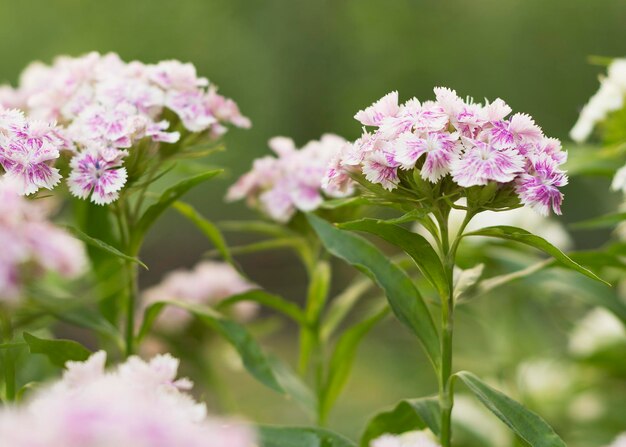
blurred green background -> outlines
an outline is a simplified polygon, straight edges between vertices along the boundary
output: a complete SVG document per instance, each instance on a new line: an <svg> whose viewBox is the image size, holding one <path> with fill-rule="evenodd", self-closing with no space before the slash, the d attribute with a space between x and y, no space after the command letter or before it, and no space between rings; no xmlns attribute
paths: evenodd
<svg viewBox="0 0 626 447"><path fill-rule="evenodd" d="M566 139L580 108L597 88L597 76L604 68L588 64L588 55L623 56L626 52L626 1L620 0L326 0L86 0L12 1L0 1L0 78L15 84L21 70L33 59L49 62L56 54L76 55L93 50L118 52L125 60L139 59L148 63L170 58L193 62L201 73L219 86L222 94L234 98L253 123L251 131L233 130L226 136L227 152L219 155L216 162L229 168L229 176L192 194L190 200L208 217L214 220L254 217L242 204L224 204L222 198L228 185L249 167L254 158L268 153L267 140L274 135L291 135L299 145L330 131L351 139L360 135L360 125L351 117L360 109L391 90L399 90L401 98L431 98L433 86L444 85L477 99L501 97L516 111L529 112L550 136ZM416 396L432 391L433 384L417 344L391 320L362 348L356 374L331 423L349 436L357 433L368 414L409 394ZM192 266L210 246L194 229L171 213L153 233L142 257L152 268L141 278L145 285L157 282L165 271L182 266ZM289 254L278 252L242 258L245 269L268 289L299 299L305 278ZM607 195L608 179L575 179L567 189L564 212L568 222L599 214L616 202ZM545 302L530 304L513 298L497 315L511 315L550 333L545 353L558 352L563 346L562 324L554 321L558 306L550 313ZM250 383L251 402L240 401L236 407L241 413L270 422L302 420L288 405L276 406L277 397ZM577 236L578 247L594 247L607 237L606 233L585 233ZM512 328L509 339L514 344L529 326L522 324L518 333ZM294 340L292 331L277 342L288 350ZM483 303L493 314L499 308ZM478 310L471 321L480 321ZM236 237L229 237L233 244L241 241ZM476 352L486 347L483 339Z"/></svg>

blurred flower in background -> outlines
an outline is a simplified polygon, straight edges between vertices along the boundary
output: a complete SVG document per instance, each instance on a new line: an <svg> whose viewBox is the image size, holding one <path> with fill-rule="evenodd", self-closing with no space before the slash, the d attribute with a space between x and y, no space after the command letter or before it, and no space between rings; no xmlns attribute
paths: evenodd
<svg viewBox="0 0 626 447"><path fill-rule="evenodd" d="M386 434L376 439L371 442L371 447L438 447L441 445L436 442L434 435L428 430L420 431L407 432L400 435L394 435Z"/></svg>
<svg viewBox="0 0 626 447"><path fill-rule="evenodd" d="M69 362L62 379L35 392L28 401L15 407L7 407L0 411L0 431L3 435L3 447L25 447L37 445L73 447L152 447L156 445L167 447L183 446L250 447L254 445L253 431L237 423L207 418L205 404L197 403L187 391L193 386L188 379L176 379L179 361L167 354L155 357L148 362L132 356L113 370L105 371L106 354L101 350L84 362Z"/></svg>
<svg viewBox="0 0 626 447"><path fill-rule="evenodd" d="M230 265L222 262L203 261L195 266L192 270L177 270L167 274L161 283L144 291L142 304L146 307L156 302L164 300L176 300L191 304L210 306L217 304L225 298L257 288ZM191 321L192 317L188 311L168 305L161 313L155 324L159 328L168 332L180 331ZM257 303L247 302L240 302L233 306L234 317L241 321L246 321L253 317L258 309Z"/></svg>
<svg viewBox="0 0 626 447"><path fill-rule="evenodd" d="M289 221L296 211L308 212L316 209L323 203L322 182L329 163L349 143L341 137L331 134L325 134L318 140L311 141L298 150L293 140L285 137L274 137L268 142L269 146L278 157L266 156L255 160L251 171L243 175L228 191L227 201L246 199L249 206L256 208L274 220L284 223ZM353 185L349 184L336 188L327 188L323 191L329 197L344 197L351 194Z"/></svg>
<svg viewBox="0 0 626 447"><path fill-rule="evenodd" d="M0 181L0 244L3 248L0 252L0 301L13 302L23 294L23 287L31 281L42 277L50 271L67 278L74 278L83 272L88 264L83 244L62 229L57 227L48 220L48 211L44 203L27 199L21 196L22 187L10 178L5 178Z"/></svg>

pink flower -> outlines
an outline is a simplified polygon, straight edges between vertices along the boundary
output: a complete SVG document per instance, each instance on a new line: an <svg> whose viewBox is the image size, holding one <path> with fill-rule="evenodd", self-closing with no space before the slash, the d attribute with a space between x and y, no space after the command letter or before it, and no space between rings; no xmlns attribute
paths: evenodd
<svg viewBox="0 0 626 447"><path fill-rule="evenodd" d="M381 124L386 117L395 117L398 113L400 109L398 103L398 92L395 91L388 94L372 105L364 110L359 111L355 116L355 119L367 126L377 126Z"/></svg>
<svg viewBox="0 0 626 447"><path fill-rule="evenodd" d="M72 171L68 179L68 185L72 194L77 197L85 199L91 195L91 201L96 204L101 205L110 203L117 199L121 190L127 180L127 173L125 168L121 167L123 158L128 154L126 152L111 148L97 147L83 151L74 157L71 162Z"/></svg>
<svg viewBox="0 0 626 447"><path fill-rule="evenodd" d="M551 209L557 214L561 214L561 207L563 195L558 188L565 186L568 182L567 175L559 169L554 159L547 154L541 154L530 159L530 168L527 173L522 174L516 182L516 190L522 203L530 206L542 215L548 215Z"/></svg>
<svg viewBox="0 0 626 447"><path fill-rule="evenodd" d="M247 280L229 264L205 261L200 263L192 270L177 270L168 274L161 283L146 290L143 296L143 302L145 306L161 300L176 300L194 304L211 306L230 296L242 293L256 287ZM189 313L181 309L168 307L163 310L157 321L157 327L169 332L182 330L191 320ZM256 304L243 302L233 307L236 318L243 320L248 320L257 312Z"/></svg>
<svg viewBox="0 0 626 447"><path fill-rule="evenodd" d="M31 201L21 196L21 185L10 178L5 178L0 181L0 244L2 248L0 252L0 303L16 301L22 293L23 286L29 282L38 279L46 273L53 272L67 278L75 277L83 272L87 264L85 251L82 244L63 230L52 225L47 219L47 212L42 201Z"/></svg>
<svg viewBox="0 0 626 447"><path fill-rule="evenodd" d="M323 183L327 182L326 178L328 162L338 154L346 150L347 142L341 137L330 134L324 134L319 141L311 141L298 150L293 140L285 137L274 137L269 142L270 148L277 154L277 158L265 157L255 160L251 171L243 175L228 191L226 200L237 200L245 198L250 206L258 208L272 219L283 223L289 221L298 210L306 212L316 210L325 199L322 191ZM352 182L344 175L340 185L323 189L327 197L343 197L352 193ZM337 172L337 175L343 176L343 167L341 173Z"/></svg>
<svg viewBox="0 0 626 447"><path fill-rule="evenodd" d="M66 146L54 126L43 122L26 120L21 113L14 111L1 111L0 119L0 162L8 177L13 178L20 188L20 193L26 195L33 194L41 188L51 189L58 184L61 178L58 170L52 166L60 154L60 150Z"/></svg>
<svg viewBox="0 0 626 447"><path fill-rule="evenodd" d="M3 447L53 446L74 447L117 447L121 446L138 447L250 447L256 444L251 430L238 422L208 418L205 404L196 402L192 396L186 392L193 384L186 379L177 379L178 360L168 354L154 357L149 363L133 356L113 370L105 371L104 367L106 356L104 352L97 352L85 362L68 362L68 370L61 379L46 387L38 388L27 402L0 410L0 431L3 435Z"/></svg>
<svg viewBox="0 0 626 447"><path fill-rule="evenodd" d="M412 169L421 156L425 154L425 160L421 170L421 177L435 183L440 179L440 178L449 173L452 161L458 158L461 150L461 146L458 142L458 136L455 134L430 132L424 137L418 136L411 132L407 132L399 137L395 151L395 160L400 163L402 169Z"/></svg>
<svg viewBox="0 0 626 447"><path fill-rule="evenodd" d="M466 187L481 185L485 185L491 181L495 181L501 183L507 183L512 181L520 174L524 172L525 164L524 158L515 149L506 149L498 150L492 144L473 140L466 139L464 143L466 147L465 151L460 159L454 160L451 165L451 172L454 180L459 186Z"/></svg>
<svg viewBox="0 0 626 447"><path fill-rule="evenodd" d="M394 189L399 181L397 172L398 164L393 162L389 156L382 151L375 151L367 155L363 162L362 171L367 180L373 183L379 184L388 190Z"/></svg>
<svg viewBox="0 0 626 447"><path fill-rule="evenodd" d="M504 101L499 98L492 102L476 103L470 98L463 100L451 89L438 87L434 89L436 100L420 102L415 97L399 105L397 92L393 92L357 114L355 118L372 129L364 129L361 137L350 145L346 145L330 159L323 181L323 191L341 191L353 176L361 174L371 183L378 184L391 191L398 187L411 188L410 184L402 184L397 169L420 171L415 173L433 183L439 182L450 173L454 182L461 187L481 186L493 181L502 185L523 183L529 186L530 178L544 178L552 187L550 195L553 206L559 207L558 183L563 183L557 174L545 174L543 169L535 166L538 159L550 159L554 167L565 163L567 156L558 140L546 137L530 116L520 113L508 117L512 110ZM526 191L521 199L530 203ZM272 198L277 202L283 194Z"/></svg>

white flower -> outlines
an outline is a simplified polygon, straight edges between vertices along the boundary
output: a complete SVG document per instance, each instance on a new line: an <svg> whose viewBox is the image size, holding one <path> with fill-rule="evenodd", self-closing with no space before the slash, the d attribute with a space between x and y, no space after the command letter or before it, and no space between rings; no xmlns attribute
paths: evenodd
<svg viewBox="0 0 626 447"><path fill-rule="evenodd" d="M408 432L398 435L385 434L369 443L371 447L440 447L440 444L435 439L434 435L428 430L421 431L416 431Z"/></svg>
<svg viewBox="0 0 626 447"><path fill-rule="evenodd" d="M601 349L609 346L617 342L626 341L626 331L623 324L614 314L603 308L598 307L589 312L583 319L581 319L571 333L569 340L569 351L573 354L579 356L588 356Z"/></svg>

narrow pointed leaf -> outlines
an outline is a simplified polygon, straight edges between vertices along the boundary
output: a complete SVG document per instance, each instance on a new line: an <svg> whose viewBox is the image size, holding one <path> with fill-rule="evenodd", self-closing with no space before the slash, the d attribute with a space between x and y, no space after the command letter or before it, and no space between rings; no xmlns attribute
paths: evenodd
<svg viewBox="0 0 626 447"><path fill-rule="evenodd" d="M593 218L583 221L572 224L571 227L577 229L592 229L607 228L611 228L617 225L626 220L626 212L617 213L609 214Z"/></svg>
<svg viewBox="0 0 626 447"><path fill-rule="evenodd" d="M455 374L485 406L509 427L514 433L525 441L532 447L566 447L565 443L543 419L517 402L486 384L473 374L466 371L462 371Z"/></svg>
<svg viewBox="0 0 626 447"><path fill-rule="evenodd" d="M398 247L407 253L415 262L422 273L438 292L440 296L446 297L449 294L447 278L443 266L439 257L429 242L421 235L412 232L400 226L376 219L366 218L360 220L339 224L339 228L351 230L361 231L373 234Z"/></svg>
<svg viewBox="0 0 626 447"><path fill-rule="evenodd" d="M220 169L215 169L194 176L186 179L167 189L162 193L157 202L148 207L138 221L135 228L132 236L133 240L132 242L135 249L137 248L148 230L165 210L192 188L220 174L224 170Z"/></svg>
<svg viewBox="0 0 626 447"><path fill-rule="evenodd" d="M226 309L240 302L254 302L277 311L290 318L301 325L306 325L306 320L304 314L300 307L294 303L287 300L280 296L268 293L262 290L251 290L227 298L221 301L217 306L217 310Z"/></svg>
<svg viewBox="0 0 626 447"><path fill-rule="evenodd" d="M563 266L578 272L593 279L604 283L610 285L588 269L577 263L565 254L559 249L544 239L520 228L509 226L494 226L464 234L464 236L484 236L504 239L521 243L538 249L548 254L556 259Z"/></svg>
<svg viewBox="0 0 626 447"><path fill-rule="evenodd" d="M147 270L148 268L141 260L135 257L127 255L116 248L99 239L90 236L75 227L67 226L65 228L76 237L88 245L108 253L118 258L138 264Z"/></svg>
<svg viewBox="0 0 626 447"><path fill-rule="evenodd" d="M389 313L389 309L386 304L384 308L375 312L370 316L346 330L338 340L330 360L328 367L329 374L323 392L321 402L321 413L324 419L329 413L344 387L349 377L359 344L368 332Z"/></svg>
<svg viewBox="0 0 626 447"><path fill-rule="evenodd" d="M315 395L302 379L285 363L274 357L270 357L269 360L275 375L278 381L288 396L292 399L306 412L309 417L314 418L317 413L317 400Z"/></svg>
<svg viewBox="0 0 626 447"><path fill-rule="evenodd" d="M23 332L23 338L28 345L32 354L42 354L48 357L51 362L56 366L63 368L67 361L84 361L92 354L89 350L79 343L71 340L53 339L45 339L37 337L27 332Z"/></svg>
<svg viewBox="0 0 626 447"><path fill-rule="evenodd" d="M304 427L259 426L257 429L260 447L356 447L356 444L343 436L325 429Z"/></svg>
<svg viewBox="0 0 626 447"><path fill-rule="evenodd" d="M439 337L430 313L421 295L410 278L374 245L362 238L347 231L338 229L324 220L312 214L307 215L311 225L317 233L324 246L329 252L361 270L369 276L384 290L393 312L418 338L424 347L429 358L437 369L440 363L440 352Z"/></svg>
<svg viewBox="0 0 626 447"><path fill-rule="evenodd" d="M433 397L428 398L408 399L400 401L393 409L379 413L369 421L361 438L360 447L369 447L371 441L386 433L393 434L400 434L408 431L430 429L434 434L438 436L440 432L440 416L439 405L437 399Z"/></svg>
<svg viewBox="0 0 626 447"><path fill-rule="evenodd" d="M366 277L360 277L346 288L345 290L331 300L329 307L324 316L320 332L322 340L328 340L339 326L350 311L358 301L373 285L371 280Z"/></svg>
<svg viewBox="0 0 626 447"><path fill-rule="evenodd" d="M226 318L217 312L209 308L184 302L171 300L166 300L153 303L145 310L142 324L137 337L139 343L149 332L153 324L165 306L173 306L188 311L200 321L223 336L238 352L246 369L259 381L275 391L284 392L272 370L270 362L262 351L259 345L245 328L239 324Z"/></svg>
<svg viewBox="0 0 626 447"><path fill-rule="evenodd" d="M180 202L175 202L173 206L179 213L193 223L209 240L213 244L224 260L233 265L234 261L224 238L217 226L203 216L192 206L186 203Z"/></svg>

